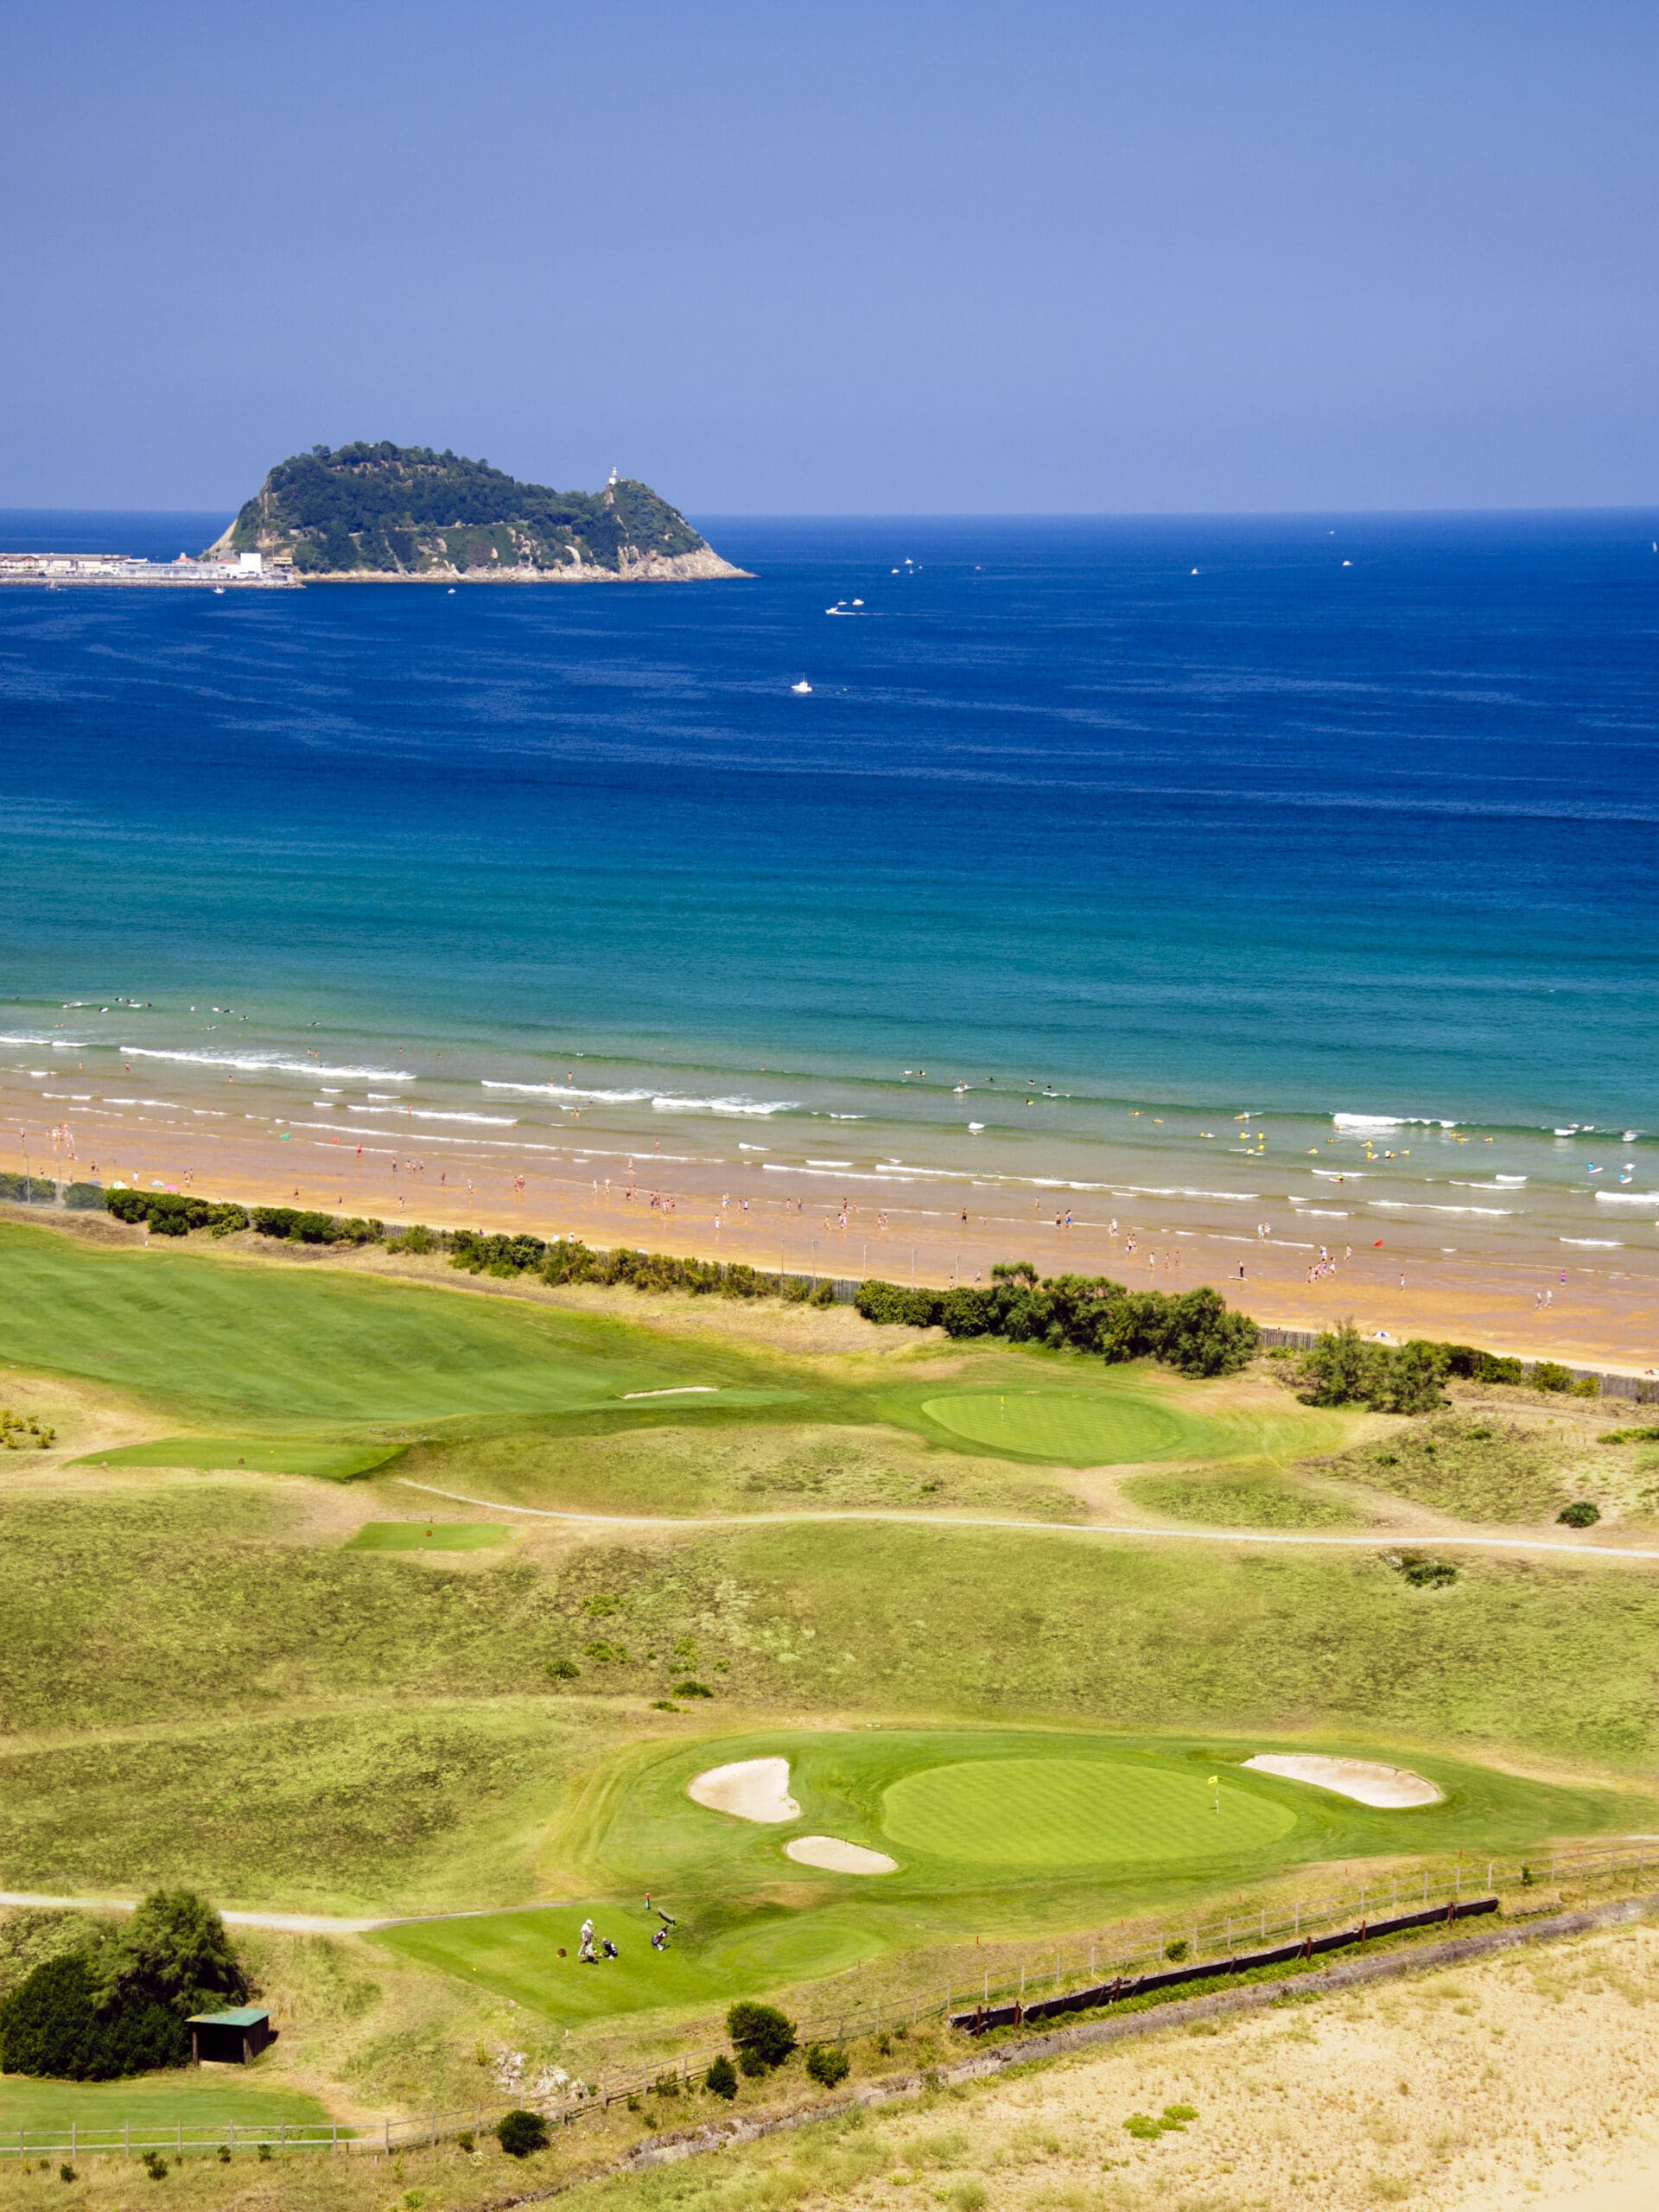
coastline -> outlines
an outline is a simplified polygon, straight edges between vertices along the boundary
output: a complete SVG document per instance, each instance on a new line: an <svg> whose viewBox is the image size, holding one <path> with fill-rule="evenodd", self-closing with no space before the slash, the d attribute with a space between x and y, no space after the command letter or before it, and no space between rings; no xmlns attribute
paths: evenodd
<svg viewBox="0 0 1659 2212"><path fill-rule="evenodd" d="M1212 1288L1265 1326L1319 1332L1351 1319L1364 1332L1471 1343L1491 1352L1651 1380L1659 1375L1649 1283L1590 1280L1552 1308L1538 1306L1529 1266L1482 1256L1414 1258L1402 1288L1397 1257L1362 1254L1336 1281L1307 1284L1300 1249L1253 1243L1240 1278L1236 1239L1224 1231L1186 1233L1178 1259L1160 1245L1150 1266L1103 1226L1079 1223L1068 1231L1004 1214L941 1223L938 1207L884 1206L885 1228L872 1210L849 1209L846 1224L793 1189L753 1190L748 1210L720 1205L735 1193L683 1171L652 1205L643 1171L629 1199L625 1182L542 1166L511 1179L497 1170L492 1186L410 1154L311 1139L260 1138L191 1130L188 1144L86 1117L78 1126L79 1159L60 1170L65 1182L99 1164L99 1179L257 1205L289 1205L428 1227L575 1237L597 1248L626 1244L679 1257L746 1262L762 1270L857 1279L870 1275L934 1287L987 1279L996 1262L1028 1258L1045 1274L1105 1274L1133 1289ZM66 1217L45 1208L6 1205L5 1218L48 1224ZM16 1172L22 1165L14 1134L0 1143L0 1166Z"/></svg>

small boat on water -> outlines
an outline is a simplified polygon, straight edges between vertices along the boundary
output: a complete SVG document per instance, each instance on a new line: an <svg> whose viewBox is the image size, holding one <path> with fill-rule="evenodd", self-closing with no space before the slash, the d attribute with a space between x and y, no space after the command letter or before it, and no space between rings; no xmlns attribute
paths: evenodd
<svg viewBox="0 0 1659 2212"><path fill-rule="evenodd" d="M810 696L812 691L812 687L808 680L804 677L791 687L792 693L797 696Z"/></svg>

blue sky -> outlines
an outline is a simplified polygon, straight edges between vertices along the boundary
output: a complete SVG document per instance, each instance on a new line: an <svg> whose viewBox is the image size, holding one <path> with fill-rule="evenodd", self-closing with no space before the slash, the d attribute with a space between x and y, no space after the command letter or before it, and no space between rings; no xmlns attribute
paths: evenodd
<svg viewBox="0 0 1659 2212"><path fill-rule="evenodd" d="M696 512L1122 512L1643 504L1659 499L1656 149L1659 137L1659 9L1614 0L1494 4L1063 0L572 3L569 2L67 0L0 21L1 505L230 506L289 451L360 435L453 446L541 481L593 486L615 462Z"/></svg>

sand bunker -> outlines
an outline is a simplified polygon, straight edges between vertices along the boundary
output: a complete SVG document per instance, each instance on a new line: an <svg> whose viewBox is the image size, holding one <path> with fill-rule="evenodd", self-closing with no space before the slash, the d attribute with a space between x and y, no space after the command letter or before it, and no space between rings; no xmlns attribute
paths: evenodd
<svg viewBox="0 0 1659 2212"><path fill-rule="evenodd" d="M1243 1762L1245 1767L1318 1786L1376 1808L1401 1808L1421 1807L1441 1802L1443 1793L1431 1782L1414 1773L1386 1764L1324 1756L1306 1755L1256 1755Z"/></svg>
<svg viewBox="0 0 1659 2212"><path fill-rule="evenodd" d="M884 1853L836 1839L820 1836L808 1836L793 1839L785 1846L785 1855L796 1862L826 1870L861 1875L878 1875L897 1871L897 1862Z"/></svg>
<svg viewBox="0 0 1659 2212"><path fill-rule="evenodd" d="M788 1792L789 1761L782 1757L767 1757L728 1764L701 1773L689 1783L687 1794L699 1805L752 1821L772 1824L799 1818L802 1808Z"/></svg>

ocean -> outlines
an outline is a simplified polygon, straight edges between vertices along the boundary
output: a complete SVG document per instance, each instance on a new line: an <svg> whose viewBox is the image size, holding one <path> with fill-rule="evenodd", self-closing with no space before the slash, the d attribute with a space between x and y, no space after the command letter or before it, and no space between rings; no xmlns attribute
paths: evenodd
<svg viewBox="0 0 1659 2212"><path fill-rule="evenodd" d="M1440 1250L1571 1241L1630 1264L1659 1249L1659 514L1116 520L709 520L699 525L753 581L632 588L319 587L284 594L9 587L0 592L0 797L10 833L0 897L0 1091L22 1123L189 1115L226 1117L221 1081L239 1074L238 1117L332 1146L341 1114L499 1171L643 1158L693 1187L787 1173L791 1189L929 1211L928 1185L1124 1213L1172 1234L1300 1211ZM0 514L0 546L105 547L165 556L207 543L225 517Z"/></svg>

